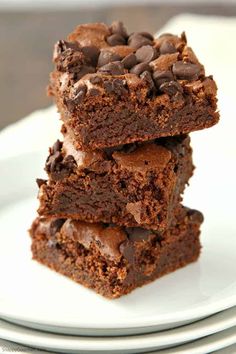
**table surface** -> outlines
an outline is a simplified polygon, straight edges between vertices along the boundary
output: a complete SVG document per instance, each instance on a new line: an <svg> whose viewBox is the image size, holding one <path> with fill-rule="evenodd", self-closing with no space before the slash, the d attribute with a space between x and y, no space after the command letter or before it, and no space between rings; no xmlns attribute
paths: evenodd
<svg viewBox="0 0 236 354"><path fill-rule="evenodd" d="M1 54L0 77L0 129L37 109L49 106L52 102L46 95L46 88L48 81L48 76L52 68L51 58L53 45L57 40L65 37L78 23L95 22L105 22L109 24L115 19L119 19L123 20L129 31L143 29L154 33L172 17L180 13L186 12L209 15L213 15L236 16L236 5L230 5L226 6L198 5L160 5L158 6L138 6L118 7L98 9L79 9L67 11L4 12L0 12L0 50Z"/></svg>

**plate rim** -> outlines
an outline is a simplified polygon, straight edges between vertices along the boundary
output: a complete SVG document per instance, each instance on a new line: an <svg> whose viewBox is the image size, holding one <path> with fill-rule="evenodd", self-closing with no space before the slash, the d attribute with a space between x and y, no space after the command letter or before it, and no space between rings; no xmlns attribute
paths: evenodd
<svg viewBox="0 0 236 354"><path fill-rule="evenodd" d="M0 322L1 327L0 334L2 330L2 326L4 326L12 328L13 335L19 331L23 331L23 335L29 336L33 341L36 335L38 345L39 341L47 339L47 346L50 341L48 349L91 350L109 350L109 346L117 347L121 350L126 350L130 349L134 350L139 348L148 349L156 348L166 346L169 342L174 345L189 344L191 341L203 339L209 336L229 330L236 327L236 307L234 307L233 317L229 310L226 310L211 316L205 319L189 325L162 332L158 332L149 334L125 336L109 337L101 338L103 337L75 336L71 336L60 334L54 334L27 328L2 320ZM53 341L59 343L56 349L53 346ZM224 322L230 322L231 318L231 325L224 326ZM218 322L222 323L219 328ZM81 348L76 347L81 344ZM26 345L30 345L27 341ZM61 345L65 345L62 349ZM5 331L10 330L5 328ZM20 343L25 345L25 342ZM170 341L172 336L172 343ZM16 338L12 338L13 341Z"/></svg>

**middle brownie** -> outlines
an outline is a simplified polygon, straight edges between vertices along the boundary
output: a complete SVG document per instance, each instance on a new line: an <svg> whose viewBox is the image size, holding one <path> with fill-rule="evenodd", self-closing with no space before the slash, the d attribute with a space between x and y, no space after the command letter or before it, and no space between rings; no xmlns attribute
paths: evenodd
<svg viewBox="0 0 236 354"><path fill-rule="evenodd" d="M190 139L187 135L159 139L146 143L137 143L91 152L85 152L75 149L73 144L70 140L69 135L64 131L65 138L63 144L58 140L50 150L50 154L46 163L46 170L49 176L48 180L38 180L40 206L38 211L40 215L62 218L70 218L92 222L114 223L119 225L131 227L136 226L157 230L165 229L170 223L174 210L182 199L181 195L193 172L192 155L190 144Z"/></svg>

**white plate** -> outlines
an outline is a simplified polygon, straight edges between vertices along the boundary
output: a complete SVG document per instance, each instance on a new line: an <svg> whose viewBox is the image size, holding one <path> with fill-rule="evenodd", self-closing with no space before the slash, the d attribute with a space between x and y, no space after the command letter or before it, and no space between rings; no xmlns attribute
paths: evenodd
<svg viewBox="0 0 236 354"><path fill-rule="evenodd" d="M51 350L69 353L75 353L79 351L85 352L89 351L91 352L128 353L140 353L172 347L201 338L209 336L229 328L234 328L234 337L236 342L236 307L212 316L208 318L186 326L162 332L135 336L111 337L83 337L53 334L33 330L22 327L0 320L0 338L31 346L47 350ZM233 343L232 340L229 345Z"/></svg>

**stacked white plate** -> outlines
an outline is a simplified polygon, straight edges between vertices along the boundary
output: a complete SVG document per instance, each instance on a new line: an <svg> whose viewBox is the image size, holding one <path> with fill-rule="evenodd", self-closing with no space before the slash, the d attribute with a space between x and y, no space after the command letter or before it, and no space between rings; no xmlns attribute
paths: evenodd
<svg viewBox="0 0 236 354"><path fill-rule="evenodd" d="M45 161L45 156L42 152L25 154L5 159L0 157L0 338L49 351L69 353L138 353L155 351L159 353L208 353L214 351L220 353L236 353L235 345L226 351L226 347L236 344L236 190L235 186L236 176L235 165L236 152L235 129L231 129L235 115L225 114L226 119L216 127L208 131L197 132L193 134L194 161L197 169L185 196L185 205L198 209L204 213L205 219L202 229L202 253L199 261L164 277L117 300L108 300L31 260L30 241L27 231L36 214L37 207L35 178L42 176L42 167ZM232 105L226 104L224 109L233 112Z"/></svg>

